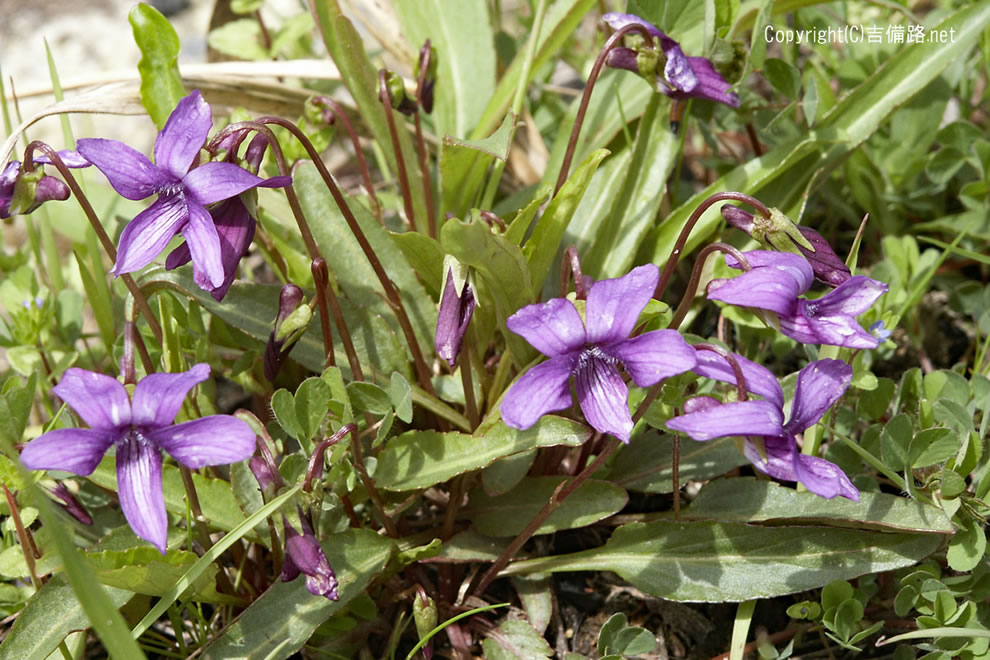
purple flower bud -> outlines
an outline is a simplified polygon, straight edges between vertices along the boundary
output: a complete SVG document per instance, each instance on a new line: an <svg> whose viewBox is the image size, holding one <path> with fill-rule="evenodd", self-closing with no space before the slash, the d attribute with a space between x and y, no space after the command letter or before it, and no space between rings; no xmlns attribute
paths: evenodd
<svg viewBox="0 0 990 660"><path fill-rule="evenodd" d="M88 526L93 524L93 520L81 503L74 496L68 488L62 482L58 482L53 490L48 491L58 500L59 505L70 515L84 525Z"/></svg>
<svg viewBox="0 0 990 660"><path fill-rule="evenodd" d="M283 582L294 580L300 573L304 574L307 589L314 595L321 596L334 601L338 599L338 582L322 548L315 536L309 515L304 513L297 505L297 512L301 530L297 531L283 514L285 533L285 557L281 578Z"/></svg>
<svg viewBox="0 0 990 660"><path fill-rule="evenodd" d="M45 175L43 169L39 167L32 172L23 172L20 161L11 161L0 173L0 218L8 218L14 215L31 213L45 202L55 200L61 201L67 199L70 192L68 186L61 180L52 176ZM66 151L59 154L65 154L66 164L71 167L81 167L89 164L75 153ZM48 163L48 158L40 157L35 159L35 163Z"/></svg>
<svg viewBox="0 0 990 660"><path fill-rule="evenodd" d="M605 64L612 68L622 69L636 73L639 73L636 51L632 49L623 47L615 47L606 56Z"/></svg>
<svg viewBox="0 0 990 660"><path fill-rule="evenodd" d="M253 456L248 463L249 468L258 482L260 487L263 492L267 492L275 488L277 481L276 475L266 461L261 457L257 456Z"/></svg>
<svg viewBox="0 0 990 660"><path fill-rule="evenodd" d="M437 73L437 60L429 38L420 49L415 71L417 78L422 84L417 91L421 107L426 114L431 114L434 102L434 91Z"/></svg>
<svg viewBox="0 0 990 660"><path fill-rule="evenodd" d="M721 207L721 214L729 225L741 230L760 242L766 249L775 249L804 256L812 268L815 279L833 287L839 286L851 277L850 270L834 251L829 243L816 230L795 223L774 208L771 212L771 218L767 219L760 215L754 215L736 206L727 204Z"/></svg>
<svg viewBox="0 0 990 660"><path fill-rule="evenodd" d="M312 308L303 302L304 295L301 289L293 284L286 284L281 290L278 314L264 354L264 372L267 380L274 382L284 360L307 327L312 317Z"/></svg>
<svg viewBox="0 0 990 660"><path fill-rule="evenodd" d="M455 283L453 269L449 269L441 300L435 335L435 347L437 352L453 368L456 364L463 340L476 304L475 296L469 283L465 281L459 294Z"/></svg>

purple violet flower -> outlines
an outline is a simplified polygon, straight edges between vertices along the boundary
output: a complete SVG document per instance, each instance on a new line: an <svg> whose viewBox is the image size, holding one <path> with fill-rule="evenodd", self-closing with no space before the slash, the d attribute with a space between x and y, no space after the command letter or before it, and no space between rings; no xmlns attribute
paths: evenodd
<svg viewBox="0 0 990 660"><path fill-rule="evenodd" d="M209 209L220 240L221 260L224 272L224 280L220 286L214 286L203 271L194 262L193 267L194 280L199 287L209 292L218 301L222 301L236 276L238 263L246 254L255 234L256 221L240 196L234 196ZM244 165L253 173L258 173L264 153L268 146L268 138L262 134L257 134L249 144L244 157ZM188 241L172 251L166 259L166 269L171 270L191 262L192 256ZM236 165L238 148L248 131L242 131L233 134L219 146L228 151L228 162ZM292 181L289 177L274 177L258 185L271 188L274 182L283 182L285 186Z"/></svg>
<svg viewBox="0 0 990 660"><path fill-rule="evenodd" d="M663 74L655 73L656 90L678 101L692 98L707 99L734 107L740 107L740 97L729 90L732 86L717 72L709 59L702 57L689 57L684 54L679 43L668 36L652 24L633 14L607 13L602 18L614 31L632 23L643 25L660 43L660 48L664 55ZM638 51L628 48L618 47L611 50L605 62L611 67L624 69L643 74Z"/></svg>
<svg viewBox="0 0 990 660"><path fill-rule="evenodd" d="M707 298L735 305L774 312L779 320L779 329L785 335L801 343L834 345L851 348L872 349L878 346L878 339L862 328L855 317L865 312L888 288L886 284L862 275L851 277L836 288L820 298L811 300L797 298L811 287L814 275L811 267L804 257L790 253L757 250L744 253L753 268L731 279L716 279L709 284ZM726 254L726 262L732 267L739 267L738 261Z"/></svg>
<svg viewBox="0 0 990 660"><path fill-rule="evenodd" d="M111 272L115 275L136 271L151 263L180 231L183 235L194 265L202 274L199 280L215 289L223 289L230 269L225 266L224 253L218 228L206 207L211 204L232 198L256 187L280 187L290 183L286 176L265 180L231 162L210 162L193 167L212 126L212 112L199 91L195 91L180 101L156 139L154 150L155 163L125 144L116 140L92 138L77 141L80 153L102 171L116 191L127 199L140 200L157 193L158 199L128 223L121 234L116 262ZM230 224L242 232L243 217L238 215ZM228 244L228 261L231 248Z"/></svg>
<svg viewBox="0 0 990 660"><path fill-rule="evenodd" d="M168 521L162 489L162 449L192 470L208 465L227 464L247 459L255 449L255 434L247 423L228 415L212 415L173 426L174 419L191 388L209 378L210 366L200 363L187 372L150 374L138 383L130 400L124 386L110 376L70 367L53 391L89 425L89 429L70 428L50 431L27 444L21 453L21 460L28 469L61 470L85 476L91 474L110 447L116 448L118 494L125 518L138 536L150 542L164 554L166 550Z"/></svg>
<svg viewBox="0 0 990 660"><path fill-rule="evenodd" d="M721 437L745 436L743 452L757 469L777 479L802 482L809 491L827 499L840 495L854 501L859 501L859 493L842 470L825 459L803 454L797 448L795 436L818 422L829 408L844 394L852 379L852 367L843 361L827 359L811 363L799 372L790 420L783 424L783 392L773 375L760 365L747 361L748 365L742 365L748 391L764 396L765 400L752 400L722 403L711 397L699 397L689 400L684 407L686 414L668 420L667 425L670 429L683 432L696 440L703 441ZM717 380L734 384L737 379L718 354L699 352L696 373Z"/></svg>
<svg viewBox="0 0 990 660"><path fill-rule="evenodd" d="M476 301L473 290L468 280L464 281L460 293L455 282L453 269L448 269L446 283L443 290L438 315L435 336L435 348L440 357L446 360L451 368L455 367L462 343L476 305Z"/></svg>
<svg viewBox="0 0 990 660"><path fill-rule="evenodd" d="M598 431L628 442L633 425L628 406L628 388L619 371L620 364L638 386L647 387L669 377L692 369L696 363L695 352L675 330L656 330L630 338L641 312L651 298L660 276L656 265L648 264L636 268L620 278L596 281L590 288L585 308L585 321L571 300L558 298L524 307L507 319L508 328L525 339L550 359L528 370L508 390L501 405L502 418L508 426L518 429L530 428L545 414L571 406L570 378L574 375L578 401L588 423Z"/></svg>
<svg viewBox="0 0 990 660"><path fill-rule="evenodd" d="M321 596L333 601L338 600L338 582L326 556L315 534L308 514L304 514L301 508L297 506L298 518L301 528L300 534L283 514L285 534L285 556L281 577L282 582L292 581L302 573L306 576L305 583L308 591L314 595Z"/></svg>
<svg viewBox="0 0 990 660"><path fill-rule="evenodd" d="M68 186L59 178L45 175L39 167L33 174L21 171L21 161L10 161L0 173L0 219L5 219L18 214L29 214L45 202L55 200L61 201L68 199L70 192ZM57 152L67 167L74 168L86 167L91 164L77 152L69 150ZM50 164L50 160L44 155L33 158L35 164ZM23 199L18 199L18 182L22 187L20 193Z"/></svg>

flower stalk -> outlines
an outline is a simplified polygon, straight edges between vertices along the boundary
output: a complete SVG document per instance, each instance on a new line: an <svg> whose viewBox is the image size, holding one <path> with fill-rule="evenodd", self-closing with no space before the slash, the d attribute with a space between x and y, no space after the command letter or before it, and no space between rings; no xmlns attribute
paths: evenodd
<svg viewBox="0 0 990 660"><path fill-rule="evenodd" d="M332 125L338 118L349 136L356 156L363 183L368 195L373 212L379 221L383 222L383 208L375 192L367 161L361 148L358 137L353 125L342 106L329 96L321 95L313 98L312 102L318 106L326 106L326 122Z"/></svg>
<svg viewBox="0 0 990 660"><path fill-rule="evenodd" d="M607 39L595 61L590 73L582 96L554 190L554 197L559 192L567 178L576 147L577 140L583 124L592 92L609 53L622 42L625 36L634 33L639 33L647 43L652 43L653 39L648 29L643 25L635 23L630 23L617 30Z"/></svg>
<svg viewBox="0 0 990 660"><path fill-rule="evenodd" d="M414 213L411 194L405 162L399 141L393 111L392 98L386 78L388 73L385 69L381 69L378 74L379 80L379 99L383 104L391 138L393 150L395 154L399 184L402 196L407 221L413 231L418 231Z"/></svg>
<svg viewBox="0 0 990 660"><path fill-rule="evenodd" d="M39 151L49 158L52 164L59 172L77 200L95 232L109 258L115 262L117 258L117 251L105 230L98 216L70 170L56 151L44 142L34 141L29 144L25 151L25 163L31 163L31 154L35 151ZM161 327L139 286L129 274L122 274L121 278L134 298L153 333L157 342L161 344L163 335Z"/></svg>
<svg viewBox="0 0 990 660"><path fill-rule="evenodd" d="M700 251L693 267L691 277L682 298L668 327L675 330L679 328L690 308L698 289L702 272L707 258L711 253L716 251L733 255L745 269L750 271L751 267L742 252L730 245L720 242L716 242L708 245Z"/></svg>
<svg viewBox="0 0 990 660"><path fill-rule="evenodd" d="M663 269L653 297L660 301L663 295L676 267L681 254L694 226L708 208L720 201L739 201L750 205L766 218L770 218L771 212L762 202L747 194L736 192L720 192L710 196L699 204L687 221L682 229Z"/></svg>

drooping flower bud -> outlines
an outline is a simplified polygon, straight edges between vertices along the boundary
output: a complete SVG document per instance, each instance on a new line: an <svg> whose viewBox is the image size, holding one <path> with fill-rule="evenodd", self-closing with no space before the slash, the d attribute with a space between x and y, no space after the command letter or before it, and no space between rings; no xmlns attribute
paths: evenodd
<svg viewBox="0 0 990 660"><path fill-rule="evenodd" d="M84 525L88 526L93 524L93 520L85 508L72 493L64 483L58 482L55 487L49 491L56 499L59 505L70 515Z"/></svg>
<svg viewBox="0 0 990 660"><path fill-rule="evenodd" d="M453 368L456 364L463 340L476 304L476 300L468 278L467 268L451 258L444 260L447 267L447 277L442 293L435 335L435 347L438 353Z"/></svg>
<svg viewBox="0 0 990 660"><path fill-rule="evenodd" d="M312 308L307 304L303 302L304 294L300 288L292 284L287 284L282 289L280 296L279 310L275 321L275 327L270 335L264 356L264 368L265 378L271 382L275 379L281 367L282 363L297 341L305 332L312 318Z"/></svg>
<svg viewBox="0 0 990 660"><path fill-rule="evenodd" d="M762 247L802 255L813 269L815 279L835 288L851 277L850 270L834 251L829 243L816 231L809 227L798 225L776 208L771 208L771 217L768 219L759 214L755 216L740 208L733 205L722 205L721 210L723 218L732 226L743 231L761 243Z"/></svg>
<svg viewBox="0 0 990 660"><path fill-rule="evenodd" d="M420 640L425 639L436 627L438 619L438 612L437 607L433 599L426 594L419 586L420 593L413 599L413 616L418 636ZM429 660L432 656L433 652L432 643L428 643L423 649L424 656Z"/></svg>
<svg viewBox="0 0 990 660"><path fill-rule="evenodd" d="M406 92L405 83L402 77L390 71L386 71L386 86L390 103L393 109L407 116L412 116L417 110L417 104Z"/></svg>
<svg viewBox="0 0 990 660"><path fill-rule="evenodd" d="M306 586L310 593L336 601L338 597L338 582L326 556L316 537L308 514L304 514L301 508L297 506L298 529L283 515L285 534L285 558L280 579L284 582L294 580L300 573L304 574Z"/></svg>
<svg viewBox="0 0 990 660"><path fill-rule="evenodd" d="M419 56L416 64L415 73L419 83L417 94L421 107L426 114L431 114L434 102L434 91L437 74L437 62L434 50L428 38L419 51Z"/></svg>

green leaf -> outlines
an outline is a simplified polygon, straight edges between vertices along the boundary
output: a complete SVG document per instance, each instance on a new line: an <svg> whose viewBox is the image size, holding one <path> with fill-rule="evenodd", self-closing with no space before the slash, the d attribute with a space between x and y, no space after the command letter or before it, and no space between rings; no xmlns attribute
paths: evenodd
<svg viewBox="0 0 990 660"><path fill-rule="evenodd" d="M296 411L294 397L286 389L279 389L273 395L270 402L272 412L279 424L286 433L292 437L298 439L302 437L303 433L296 415Z"/></svg>
<svg viewBox="0 0 990 660"><path fill-rule="evenodd" d="M464 514L469 516L475 529L488 536L517 536L542 509L565 478L556 476L525 478L507 494L494 497L488 496L482 488L475 488L470 495L469 504L464 510ZM624 490L606 481L587 480L565 500L534 533L543 534L590 525L621 510L629 499Z"/></svg>
<svg viewBox="0 0 990 660"><path fill-rule="evenodd" d="M526 475L531 467L536 456L536 450L531 450L500 459L482 470L481 476L483 490L486 494L493 497L510 492Z"/></svg>
<svg viewBox="0 0 990 660"><path fill-rule="evenodd" d="M442 268L444 255L438 241L425 234L414 232L395 233L388 232L392 239L402 252L407 261L419 276L433 300L439 300L442 288L444 274Z"/></svg>
<svg viewBox="0 0 990 660"><path fill-rule="evenodd" d="M862 416L871 420L878 420L884 416L896 390L896 385L890 378L879 378L877 382L877 387L871 390L865 391L860 394L857 404L857 413Z"/></svg>
<svg viewBox="0 0 990 660"><path fill-rule="evenodd" d="M314 438L319 431L328 411L331 398L331 391L327 383L318 377L312 377L307 379L298 387L294 399L295 416L303 437L308 440Z"/></svg>
<svg viewBox="0 0 990 660"><path fill-rule="evenodd" d="M914 433L914 426L909 416L902 413L892 418L885 426L881 437L882 455L884 463L893 470L900 471L911 465L910 446Z"/></svg>
<svg viewBox="0 0 990 660"><path fill-rule="evenodd" d="M618 612L609 617L600 629L597 644L597 649L600 655L607 655L612 647L616 637L620 631L627 627L628 619L624 613Z"/></svg>
<svg viewBox="0 0 990 660"><path fill-rule="evenodd" d="M243 18L228 22L210 31L208 35L208 45L219 52L232 57L243 60L265 60L271 57L270 52L260 43L261 30L257 20L253 18Z"/></svg>
<svg viewBox="0 0 990 660"><path fill-rule="evenodd" d="M445 251L463 264L474 268L485 285L485 291L493 301L499 326L504 329L507 318L519 309L532 301L532 290L529 269L520 249L500 235L496 234L483 222L466 222L451 219L445 223L441 232L441 242ZM517 362L523 366L535 356L534 350L517 334L504 330L506 341Z"/></svg>
<svg viewBox="0 0 990 660"><path fill-rule="evenodd" d="M441 140L440 167L442 186L442 199L444 208L456 217L464 217L474 204L484 183L486 174L494 159L506 160L515 125L515 118L511 112L506 114L500 126L489 136L475 140L461 140L445 134Z"/></svg>
<svg viewBox="0 0 990 660"><path fill-rule="evenodd" d="M312 635L317 627L363 592L370 582L381 573L393 549L393 542L366 529L352 529L340 534L331 535L320 543L339 581L339 600L333 601L309 593L302 578L289 582L277 581L261 596L256 600L225 630L224 634L206 648L203 656L216 658L247 657L267 658L271 660L287 658L297 652Z"/></svg>
<svg viewBox="0 0 990 660"><path fill-rule="evenodd" d="M635 627L626 627L617 634L613 642L612 647L615 653L622 656L638 656L650 653L656 648L656 638L654 634L643 628Z"/></svg>
<svg viewBox="0 0 990 660"><path fill-rule="evenodd" d="M5 444L12 446L21 442L33 406L36 377L32 375L26 386L10 388L0 396L0 436ZM15 377L13 381L7 381L7 385L20 382Z"/></svg>
<svg viewBox="0 0 990 660"><path fill-rule="evenodd" d="M523 83L527 88L529 83L574 33L578 26L595 5L595 0L561 0L550 5L546 13L538 39L536 52L529 70L529 79ZM521 48L499 81L494 93L489 99L485 111L471 135L471 139L478 139L491 133L509 108L516 91L519 87L526 59L525 50Z"/></svg>
<svg viewBox="0 0 990 660"><path fill-rule="evenodd" d="M912 447L923 448L920 454L912 462L912 468L922 468L944 462L956 455L961 445L961 437L951 429L939 428L933 428L921 431L916 434L912 442Z"/></svg>
<svg viewBox="0 0 990 660"><path fill-rule="evenodd" d="M539 576L525 577L519 576L511 579L529 620L538 633L544 634L552 618L554 606L554 599L552 591L554 587L552 579L548 576Z"/></svg>
<svg viewBox="0 0 990 660"><path fill-rule="evenodd" d="M801 85L801 77L800 73L794 66L783 60L771 58L764 63L764 73L767 79L777 92L790 99L797 99L800 93Z"/></svg>
<svg viewBox="0 0 990 660"><path fill-rule="evenodd" d="M673 462L673 440L669 435L647 432L633 437L627 446L622 447L614 461L609 476L610 481L627 490L649 493L672 493ZM721 475L748 462L731 438L722 438L705 442L681 441L679 472L681 483L691 480L704 481Z"/></svg>
<svg viewBox="0 0 990 660"><path fill-rule="evenodd" d="M167 19L157 10L148 4L141 3L134 6L127 17L131 25L134 39L142 55L137 67L141 77L141 95L142 103L160 130L185 93L177 63L180 46L179 37Z"/></svg>
<svg viewBox="0 0 990 660"><path fill-rule="evenodd" d="M475 128L495 90L496 80L496 57L487 1L483 0L398 0L394 5L405 35L413 48L418 49L429 37L438 63L433 116L435 120L437 133L444 136L465 137Z"/></svg>
<svg viewBox="0 0 990 660"><path fill-rule="evenodd" d="M952 534L952 524L944 512L937 508L914 500L882 493L861 492L859 503L839 497L828 501L809 492L799 492L772 482L747 477L712 481L703 488L683 516L690 519L710 519L741 522L800 520L804 523L864 529L943 534Z"/></svg>
<svg viewBox="0 0 990 660"><path fill-rule="evenodd" d="M456 432L442 433L431 431L410 431L391 440L380 455L375 477L379 488L394 491L414 490L428 487L462 473L482 468L501 458L539 447L563 445L578 446L589 438L591 433L588 427L574 421L549 415L543 417L535 426L523 431L512 429L500 422L476 436Z"/></svg>
<svg viewBox="0 0 990 660"><path fill-rule="evenodd" d="M483 642L484 656L490 660L517 660L523 658L531 660L553 656L553 649L528 622L517 619L508 619L497 628L489 632L487 637Z"/></svg>
<svg viewBox="0 0 990 660"><path fill-rule="evenodd" d="M631 267L638 244L654 227L661 203L667 191L666 183L675 166L680 149L680 140L669 128L669 101L662 94L654 94L640 120L634 142L595 173L595 178L607 178L603 186L595 187L593 181L574 213L569 232L574 235L584 256L583 269L595 278L611 278L623 275ZM581 211L587 208L593 209L590 216Z"/></svg>
<svg viewBox="0 0 990 660"><path fill-rule="evenodd" d="M407 380L398 372L394 372L391 376L389 393L391 404L395 411L396 416L405 423L411 423L413 413L412 392L411 388Z"/></svg>
<svg viewBox="0 0 990 660"><path fill-rule="evenodd" d="M194 564L198 557L190 551L171 550L164 556L156 548L139 547L126 550L111 550L85 553L87 564L102 584L129 591L154 596L161 596L167 593L178 579ZM194 597L199 600L217 601L214 579L219 569L212 564L194 583L186 593L186 597Z"/></svg>
<svg viewBox="0 0 990 660"><path fill-rule="evenodd" d="M375 415L383 415L392 410L391 402L388 394L381 388L371 383L357 381L349 383L347 389L350 400L356 410L371 413Z"/></svg>
<svg viewBox="0 0 990 660"><path fill-rule="evenodd" d="M533 285L537 289L541 289L561 244L564 234L600 163L610 152L603 148L592 153L567 180L537 223L529 240L526 244L523 252L529 263Z"/></svg>
<svg viewBox="0 0 990 660"><path fill-rule="evenodd" d="M56 651L57 647L71 631L87 629L90 624L83 608L75 595L66 574L53 575L28 601L17 617L0 647L0 660L20 660L30 658L45 658ZM130 591L112 588L103 589L115 609L123 606L133 595Z"/></svg>
<svg viewBox="0 0 990 660"><path fill-rule="evenodd" d="M967 572L972 570L979 564L985 553L987 544L985 533L982 526L974 521L969 521L964 527L957 532L950 542L946 555L947 562L954 571Z"/></svg>
<svg viewBox="0 0 990 660"><path fill-rule="evenodd" d="M848 579L864 574L882 572L914 564L937 549L942 541L941 535L923 535L802 526L798 528L754 526L743 523L702 522L684 523L661 521L647 524L634 523L618 528L603 547L567 555L521 561L510 565L504 573L512 575L551 571L614 571L640 589L654 596L675 600L711 602L748 600L773 597L820 587L836 579Z"/></svg>

